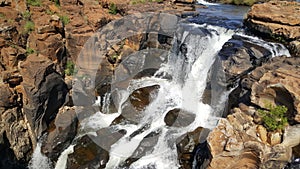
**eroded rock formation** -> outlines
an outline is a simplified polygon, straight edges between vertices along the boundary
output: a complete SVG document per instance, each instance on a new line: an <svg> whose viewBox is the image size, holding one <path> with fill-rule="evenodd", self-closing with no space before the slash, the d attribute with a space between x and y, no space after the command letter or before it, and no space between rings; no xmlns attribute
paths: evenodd
<svg viewBox="0 0 300 169"><path fill-rule="evenodd" d="M247 17L245 20L245 24L253 33L262 35L266 37L281 41L289 45L291 50L295 55L299 55L299 50L300 28L300 2L275 1L271 1L266 3L253 5L248 13Z"/></svg>

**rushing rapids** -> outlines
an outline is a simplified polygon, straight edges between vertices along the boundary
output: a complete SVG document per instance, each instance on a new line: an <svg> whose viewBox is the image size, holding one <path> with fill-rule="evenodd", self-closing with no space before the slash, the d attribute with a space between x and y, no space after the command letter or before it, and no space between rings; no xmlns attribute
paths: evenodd
<svg viewBox="0 0 300 169"><path fill-rule="evenodd" d="M180 168L176 146L187 133L195 130L200 127L210 129L214 128L218 120L222 115L228 92L226 88L217 90L221 92L210 95L210 103L204 102L206 85L213 80L210 76L210 70L216 69L214 62L223 45L235 34L241 36L251 43L262 46L270 51L272 56L289 55L285 47L279 44L269 43L254 37L246 36L241 32L219 26L207 24L179 23L174 33L170 51L151 50L146 49L124 59L116 69L110 85L111 89L93 101L89 106L95 107L99 110L91 113L78 114L80 121L80 130L72 145L63 152L56 163L55 169L62 169L67 167L68 154L72 153L77 140L87 135L99 146L110 155L108 159L101 159L100 164L95 166L109 169L118 168L140 169L144 168L171 169ZM51 168L51 163L39 152L41 148L36 148L32 161L31 169L44 168ZM161 54L157 63L148 63L152 52ZM142 96L149 97L145 104L136 106L134 101L141 101L139 95L142 91ZM138 76L139 72L151 69L155 70L149 75ZM205 136L201 136L200 142L205 142ZM98 69L97 65L91 69ZM167 120L171 114L171 121ZM172 114L177 114L173 118Z"/></svg>

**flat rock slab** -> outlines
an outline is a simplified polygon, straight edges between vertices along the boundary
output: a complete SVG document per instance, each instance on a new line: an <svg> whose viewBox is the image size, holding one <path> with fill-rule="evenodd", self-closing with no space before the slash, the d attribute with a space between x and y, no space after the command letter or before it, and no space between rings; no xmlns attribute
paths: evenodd
<svg viewBox="0 0 300 169"><path fill-rule="evenodd" d="M288 39L300 39L300 3L295 2L277 1L273 1L265 3L253 5L248 13L247 17L245 21L245 25L252 30L272 36L272 35L285 37L283 38Z"/></svg>

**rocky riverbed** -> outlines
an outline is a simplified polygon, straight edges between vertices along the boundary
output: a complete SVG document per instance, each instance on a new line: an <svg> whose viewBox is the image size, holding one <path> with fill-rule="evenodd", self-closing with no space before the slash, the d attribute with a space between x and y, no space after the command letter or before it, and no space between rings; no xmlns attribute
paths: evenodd
<svg viewBox="0 0 300 169"><path fill-rule="evenodd" d="M123 1L115 0L103 0L99 1L85 0L70 0L48 1L31 0L24 1L0 0L0 135L0 168L27 168L38 141L42 144L41 151L55 164L61 154L74 140L80 131L80 123L76 112L80 111L89 112L93 107L74 106L73 99L73 85L72 76L77 58L86 41L100 28L112 21L134 13L143 12L161 12L174 14L180 18L191 17L198 15L194 8L206 8L188 0L151 2L127 0ZM300 63L300 2L270 2L253 5L245 19L246 33L284 44L290 51L292 57L280 56L271 58L272 53L266 48L249 43L246 37L236 35L224 44L215 63L219 65L226 76L220 84L224 87L233 89L229 96L224 113L224 118L220 119L217 127L208 134L206 143L201 140L199 135L205 131L200 127L189 133L176 145L179 163L182 168L200 167L211 168L282 168L286 166L300 166L294 159L300 158L300 93L298 89L300 85L299 67ZM171 38L167 36L147 35L142 33L124 40L118 44L107 48L107 52L102 56L104 60L96 88L93 92L102 97L110 88L111 76L116 68L126 56L147 47L163 49L171 49ZM67 164L67 168L90 168L101 163L98 168L104 168L109 158L108 152L98 146L88 137L84 136L77 140L74 152L70 154ZM270 131L264 122L260 114L260 110L268 110L266 103L273 105L284 105L287 109L285 115L287 122L283 129ZM159 86L152 86L134 91L127 102L131 102L135 107L129 107L127 112L134 116L151 102L150 96L158 90ZM174 125L174 119L179 118L194 119L189 114L181 117L179 108L170 111L164 120L166 124ZM139 76L152 76L156 70L145 71ZM120 115L112 123L124 123L124 118ZM128 158L123 168L137 160ZM163 62L163 58L156 57L154 62L159 63ZM119 137L125 134L121 131L114 134ZM87 101L94 102L95 98L86 97ZM179 52L184 53L186 49L181 46ZM113 112L116 108L111 105L109 110ZM160 133L150 133L153 138ZM163 55L156 52L152 57ZM153 23L160 22L155 17ZM137 18L137 23L144 21Z"/></svg>

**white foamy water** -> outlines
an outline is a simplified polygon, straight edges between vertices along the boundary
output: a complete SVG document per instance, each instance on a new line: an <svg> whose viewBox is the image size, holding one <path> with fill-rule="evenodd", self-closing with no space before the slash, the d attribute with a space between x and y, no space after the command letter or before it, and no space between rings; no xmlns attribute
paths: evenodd
<svg viewBox="0 0 300 169"><path fill-rule="evenodd" d="M36 149L34 150L31 161L30 162L28 167L30 168L28 169L52 169L52 165L50 159L49 159L44 155L41 153L41 143L37 143Z"/></svg>
<svg viewBox="0 0 300 169"><path fill-rule="evenodd" d="M192 131L201 126L205 128L211 129L215 127L221 114L216 113L223 109L229 92L225 90L220 96L212 96L217 101L218 105L213 109L210 105L202 103L202 96L206 87L208 73L224 43L228 41L235 32L224 28L209 25L185 24L181 33L176 35L173 43L173 49L169 55L168 62L162 65L155 75L160 74L171 75L172 79L164 79L157 76L131 80L127 89L122 88L118 88L114 91L120 92L115 100L118 100L118 112L111 114L106 114L98 112L82 123L82 127L100 129L109 126L113 119L122 113L122 105L127 99L132 91L144 87L155 85L159 85L160 87L156 96L152 101L142 112L142 118L137 121L137 124L117 124L113 125L114 130L126 130L126 134L111 146L109 160L106 166L107 169L112 169L117 168L123 165L126 159L131 158L137 158L130 166L131 169L153 168L162 169L179 168L176 146L179 138L187 133ZM195 118L191 123L184 127L167 126L164 121L164 118L169 111L176 108L178 108L193 114ZM260 45L270 50L273 56L277 56L282 54L289 55L285 47L279 44L271 43L267 43L261 39L240 35L248 38L252 42ZM109 98L105 95L102 100L99 97L95 104L96 105L101 103L107 107ZM144 152L137 153L136 149L143 149L140 146L145 144L152 144L150 149ZM185 45L187 53L178 52L178 48ZM142 127L149 126L133 137L132 134ZM154 132L158 132L158 138L153 137L147 138L145 137ZM102 111L106 111L102 107Z"/></svg>
<svg viewBox="0 0 300 169"><path fill-rule="evenodd" d="M70 154L74 152L74 145L70 145L68 148L63 151L58 159L58 160L55 166L55 169L65 169L66 167L68 156Z"/></svg>
<svg viewBox="0 0 300 169"><path fill-rule="evenodd" d="M208 6L213 5L219 5L216 3L211 3L204 0L197 0L198 3L201 4Z"/></svg>
<svg viewBox="0 0 300 169"><path fill-rule="evenodd" d="M125 129L128 133L113 145L110 151L110 158L106 168L109 169L114 168L121 164L128 158L132 156L134 152L144 138L152 132L160 131L160 135L152 150L144 154L130 166L134 169L150 166L161 169L178 168L179 164L177 158L177 151L175 147L179 137L199 127L212 128L216 125L218 117L211 117L212 110L210 106L201 102L202 96L205 89L208 72L218 52L224 43L230 39L234 32L223 28L204 25L189 24L187 29L175 39L180 41L179 44L175 44L175 48L183 44L187 46L187 53L179 56L174 56L174 53L170 53L169 62L161 67L160 73L164 72L172 75L173 80L164 80L154 77L141 80L132 81L129 89L134 90L142 86L140 83L151 84L158 84L160 87L156 98L147 106L143 112L143 117L137 125L125 126L118 125L118 129ZM179 108L195 115L195 120L185 127L180 127L165 126L164 118L169 111L175 108ZM129 138L132 133L146 124L150 124L149 128L131 139ZM209 34L206 34L205 30L209 30Z"/></svg>
<svg viewBox="0 0 300 169"><path fill-rule="evenodd" d="M214 129L221 114L216 113L223 109L229 92L224 89L224 92L217 96L212 95L218 104L213 107L202 102L203 94L205 90L209 72L224 43L228 41L235 32L221 27L207 25L187 24L183 24L182 27L174 37L173 46L168 56L168 62L163 64L154 76L137 79L131 79L127 88L112 86L114 93L107 93L102 98L98 97L93 106L101 106L100 111L84 119L80 123L80 129L95 136L100 129L108 129L113 132L120 130L127 131L123 136L116 140L99 135L97 139L101 139L105 142L111 143L110 148L105 150L109 151L109 160L106 165L106 169L114 169L124 165L124 162L129 158L135 158L129 168L134 169L152 168L161 169L175 169L180 167L177 154L176 145L185 134L194 130L199 127ZM133 123L127 123L111 124L119 115L123 115L122 105L128 102L128 98L133 91L140 88L154 85L159 85L160 87L150 103L140 112L142 116ZM164 119L168 112L174 109L180 109L193 115L194 120L182 127L172 126L166 125ZM272 43L267 43L257 38L241 35L248 38L252 43L256 43L270 50L273 56L284 55L290 55L283 45ZM51 166L48 159L40 153L40 145L38 145L31 162L30 169L36 169L41 168L46 169ZM65 169L68 155L73 152L73 144L61 154L54 169ZM114 95L115 106L117 110L116 112L110 112L111 96ZM166 78L158 75L164 75L172 77ZM144 128L140 132L134 133L141 128Z"/></svg>
<svg viewBox="0 0 300 169"><path fill-rule="evenodd" d="M244 37L248 39L247 41L250 43L256 44L263 47L267 49L271 52L273 58L274 57L281 56L283 55L289 57L291 56L289 52L284 45L279 43L267 42L257 37L256 37L245 35L241 33L237 33L237 35Z"/></svg>

